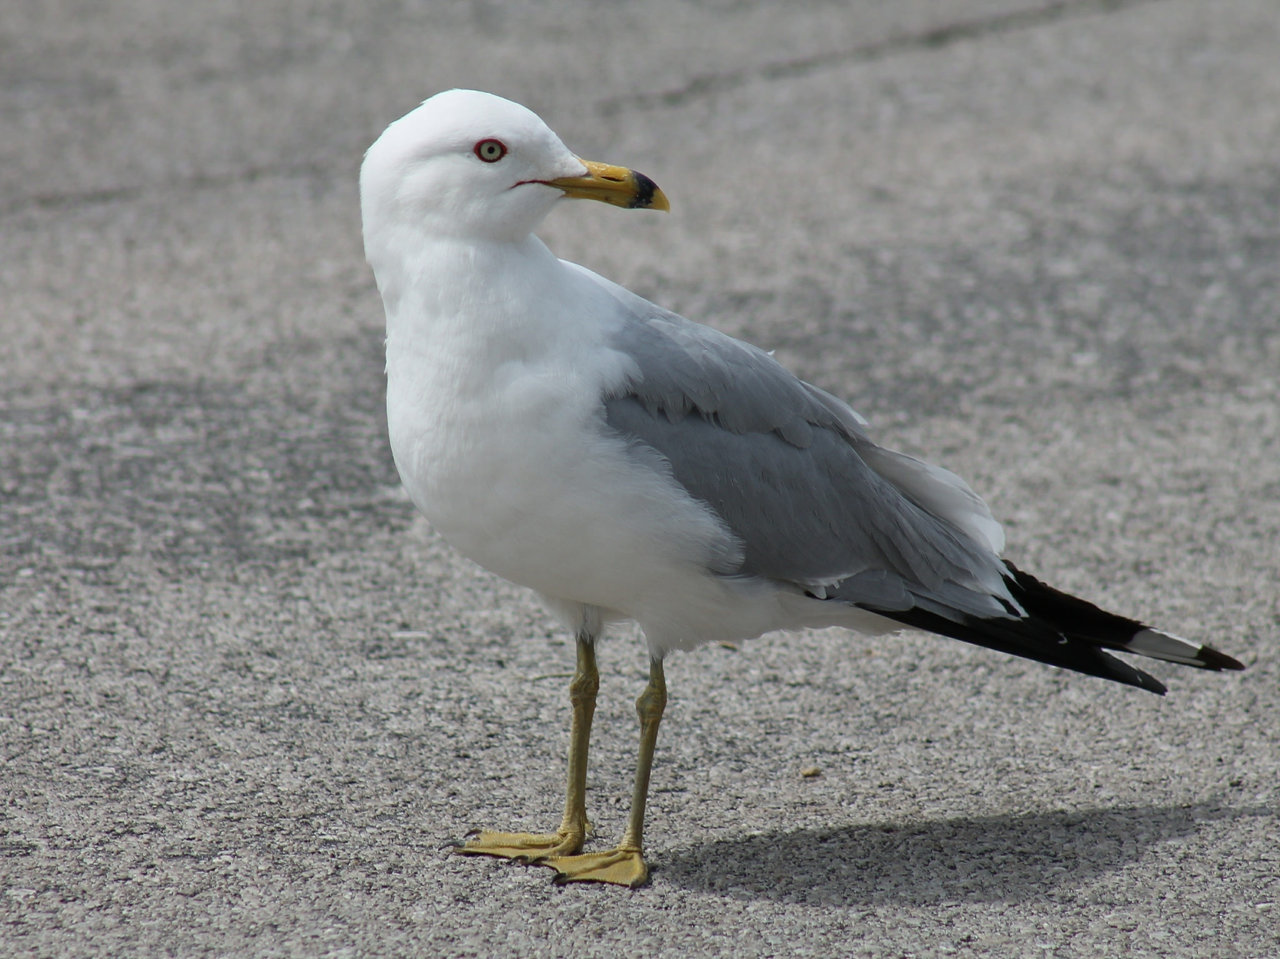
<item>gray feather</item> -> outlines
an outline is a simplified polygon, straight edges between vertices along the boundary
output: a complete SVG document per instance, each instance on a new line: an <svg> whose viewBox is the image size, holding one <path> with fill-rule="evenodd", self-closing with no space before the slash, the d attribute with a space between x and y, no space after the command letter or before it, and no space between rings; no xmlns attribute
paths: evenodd
<svg viewBox="0 0 1280 959"><path fill-rule="evenodd" d="M973 525L946 515L950 505L978 509L990 520L981 503L956 477L876 446L863 431L860 418L844 403L791 375L767 353L647 304L645 313L630 316L611 345L631 359L636 374L605 401L606 424L633 443L638 442L660 454L681 486L715 511L744 547L737 575L758 576L795 585L821 596L883 610L921 607L942 615L1010 616L1003 563ZM911 481L896 485L894 473Z"/></svg>

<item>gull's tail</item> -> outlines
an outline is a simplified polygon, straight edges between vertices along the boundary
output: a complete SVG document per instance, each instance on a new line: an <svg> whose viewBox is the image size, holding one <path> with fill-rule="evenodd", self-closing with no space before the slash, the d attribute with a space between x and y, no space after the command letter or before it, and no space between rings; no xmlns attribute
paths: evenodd
<svg viewBox="0 0 1280 959"><path fill-rule="evenodd" d="M1167 688L1153 677L1104 651L1110 649L1210 670L1239 670L1245 667L1235 659L1216 650L1149 627L1137 621L1104 611L1091 603L1045 585L1006 561L1009 572L1006 580L1010 593L1027 615L1013 618L983 618L962 614L955 619L918 608L880 613L902 623L993 649L1116 681L1163 694Z"/></svg>

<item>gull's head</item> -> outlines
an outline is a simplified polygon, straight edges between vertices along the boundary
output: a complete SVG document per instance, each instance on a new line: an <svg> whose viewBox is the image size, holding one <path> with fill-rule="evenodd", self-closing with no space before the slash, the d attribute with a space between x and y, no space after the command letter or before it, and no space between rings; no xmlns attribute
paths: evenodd
<svg viewBox="0 0 1280 959"><path fill-rule="evenodd" d="M624 168L586 161L576 157L538 116L521 105L488 93L453 89L435 96L389 126L368 150L360 174L361 201L366 247L386 232L398 233L401 227L422 234L483 241L505 241L528 236L555 203L566 196L596 199L619 206L667 209L666 197L647 177Z"/></svg>

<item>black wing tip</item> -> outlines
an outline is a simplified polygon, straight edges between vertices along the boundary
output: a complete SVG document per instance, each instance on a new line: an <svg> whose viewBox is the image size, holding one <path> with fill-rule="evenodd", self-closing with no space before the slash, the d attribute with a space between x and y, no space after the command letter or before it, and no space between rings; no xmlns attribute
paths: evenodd
<svg viewBox="0 0 1280 959"><path fill-rule="evenodd" d="M904 625L1025 658L1163 695L1167 692L1167 687L1154 677L1091 643L1072 639L1033 619L978 618L967 616L957 621L917 607L907 610L885 610L863 607Z"/></svg>
<svg viewBox="0 0 1280 959"><path fill-rule="evenodd" d="M1201 646L1197 653L1198 667L1216 671L1228 670L1233 671L1240 671L1246 668L1243 663L1228 655L1208 646Z"/></svg>
<svg viewBox="0 0 1280 959"><path fill-rule="evenodd" d="M1145 672L1141 670L1133 669L1138 678L1137 681L1129 684L1141 689L1148 691L1160 696L1166 696L1169 687ZM1103 678L1115 679L1115 677L1110 676ZM1118 680L1121 682L1127 682L1124 680Z"/></svg>
<svg viewBox="0 0 1280 959"><path fill-rule="evenodd" d="M1244 663L1205 644L1198 647L1132 619L1108 612L1086 601L1048 586L1005 560L1012 576L1008 581L1020 601L1024 602L1032 616L1041 618L1057 629L1096 645L1123 652L1133 652L1152 658L1214 671L1245 669ZM1147 631L1184 645L1186 652L1163 650L1177 655L1164 655L1161 651L1129 649L1128 643Z"/></svg>
<svg viewBox="0 0 1280 959"><path fill-rule="evenodd" d="M1131 686L1162 696L1167 694L1168 688L1165 684L1148 673L1113 655L1100 648L1094 647L1090 650L1101 664L1105 664L1105 670L1089 670L1090 674L1115 682ZM1078 665L1071 663L1063 663L1062 667L1084 672Z"/></svg>

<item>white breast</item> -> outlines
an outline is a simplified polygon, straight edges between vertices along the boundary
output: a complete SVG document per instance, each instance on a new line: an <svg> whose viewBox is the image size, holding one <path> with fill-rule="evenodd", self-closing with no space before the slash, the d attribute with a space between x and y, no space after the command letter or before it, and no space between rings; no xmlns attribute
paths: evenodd
<svg viewBox="0 0 1280 959"><path fill-rule="evenodd" d="M532 264L516 259L481 271L501 280L467 291L438 290L434 302L399 302L387 328L388 416L393 456L407 491L435 528L458 550L487 569L557 600L595 605L628 618L641 618L646 603L694 580L711 580L704 568L725 545L726 531L710 511L681 492L668 475L637 467L622 441L604 425L602 397L630 373L628 359L606 345L610 324L620 322L616 303L586 276L535 250Z"/></svg>

